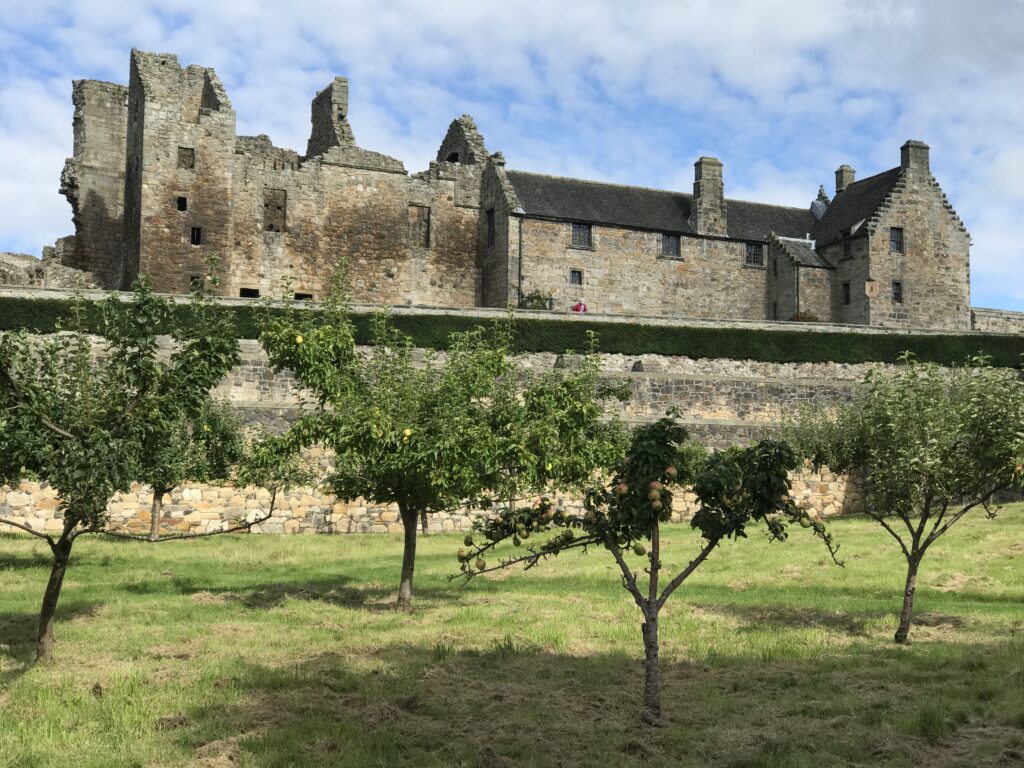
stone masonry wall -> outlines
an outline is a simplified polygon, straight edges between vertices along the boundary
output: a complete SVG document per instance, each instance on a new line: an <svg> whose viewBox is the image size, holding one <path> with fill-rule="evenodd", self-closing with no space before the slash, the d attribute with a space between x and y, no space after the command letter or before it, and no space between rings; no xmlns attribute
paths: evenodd
<svg viewBox="0 0 1024 768"><path fill-rule="evenodd" d="M589 311L601 313L697 317L725 317L763 320L766 316L766 269L745 266L746 243L736 241L682 236L679 258L661 258L661 233L599 225L592 226L592 248L583 248L571 246L571 223L522 217L520 221L522 244L522 290L525 295L535 290L553 297L555 309L564 309L585 298ZM583 285L570 284L570 272L574 269L583 271Z"/></svg>
<svg viewBox="0 0 1024 768"><path fill-rule="evenodd" d="M849 398L869 366L838 364L781 364L644 355L639 357L607 354L600 358L606 376L631 380L634 396L616 412L627 425L659 418L673 404L681 410L681 419L696 437L716 448L769 436L786 418L794 417L804 408L824 409ZM257 530L264 533L365 532L395 532L401 529L396 509L362 502L340 503L316 489L301 487L281 496L275 516ZM216 394L231 403L246 420L280 429L299 414L298 391L291 375L272 373L256 341L243 341L242 362L217 389ZM269 496L259 489L189 485L175 490L165 500L164 530L198 532L214 529L238 518L254 519L267 509ZM52 529L60 523L53 489L26 482L16 489L0 488L0 516L41 529ZM827 515L854 510L860 498L857 487L826 472L818 475L805 472L794 482L794 496L806 507ZM109 508L113 524L129 530L148 530L151 489L139 485L113 500ZM470 527L473 516L465 511L433 516L430 530L462 530ZM555 368L559 356L545 353L523 356L523 365L538 372ZM679 498L674 517L681 520L694 511L692 498ZM314 449L311 457L328 464L330 456ZM578 506L577 500L563 498L560 502L571 508Z"/></svg>
<svg viewBox="0 0 1024 768"><path fill-rule="evenodd" d="M979 308L972 308L972 329L981 332L1007 333L1024 334L1024 312L1020 312Z"/></svg>

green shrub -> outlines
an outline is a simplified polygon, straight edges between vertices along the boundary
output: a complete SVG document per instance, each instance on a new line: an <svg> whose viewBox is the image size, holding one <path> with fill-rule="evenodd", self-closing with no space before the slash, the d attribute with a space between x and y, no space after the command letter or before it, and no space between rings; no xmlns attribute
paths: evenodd
<svg viewBox="0 0 1024 768"><path fill-rule="evenodd" d="M911 351L919 361L944 364L959 363L980 352L991 357L995 366L1020 367L1024 353L1024 336L992 335L976 333L922 334L889 334L702 326L694 327L613 322L580 318L519 318L515 326L517 350L527 352L561 352L587 349L587 331L598 333L601 352L631 355L650 354L683 355L695 358L748 359L767 362L895 362L904 351ZM55 298L0 297L0 330L23 328L42 333L53 331L61 319L71 316L73 301ZM392 325L411 338L417 346L444 349L452 332L468 330L480 324L480 318L455 314L421 315L395 314ZM239 338L257 338L259 329L256 317L261 305L255 302L243 304L223 304L217 309L230 317ZM370 313L354 314L358 344L370 343ZM87 318L97 319L96 301L81 302ZM188 304L177 304L174 313L191 312Z"/></svg>

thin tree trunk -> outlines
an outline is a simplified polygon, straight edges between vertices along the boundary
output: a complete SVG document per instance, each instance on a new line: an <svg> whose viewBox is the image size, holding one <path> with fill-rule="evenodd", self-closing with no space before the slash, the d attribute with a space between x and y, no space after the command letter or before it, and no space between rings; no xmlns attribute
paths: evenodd
<svg viewBox="0 0 1024 768"><path fill-rule="evenodd" d="M161 488L154 487L152 504L151 509L151 517L149 537L151 541L158 541L160 534L160 525L162 517L163 498L165 490Z"/></svg>
<svg viewBox="0 0 1024 768"><path fill-rule="evenodd" d="M915 553L908 559L908 566L902 611L901 610L899 625L894 638L896 643L906 643L909 632L916 590L916 581L917 573L920 562L920 556Z"/></svg>
<svg viewBox="0 0 1024 768"><path fill-rule="evenodd" d="M398 598L398 608L408 611L411 607L413 578L414 573L418 515L417 510L407 508L404 504L399 504L400 514L404 530L404 548L402 570Z"/></svg>
<svg viewBox="0 0 1024 768"><path fill-rule="evenodd" d="M660 726L662 714L660 696L660 668L657 606L651 606L648 610L648 614L642 628L645 651L645 674L643 722L652 726Z"/></svg>
<svg viewBox="0 0 1024 768"><path fill-rule="evenodd" d="M423 534L428 534L428 516L426 510L425 510L420 513L420 517L421 529Z"/></svg>
<svg viewBox="0 0 1024 768"><path fill-rule="evenodd" d="M37 661L47 662L52 660L54 640L53 629L55 614L61 591L64 576L72 548L73 540L63 537L51 546L53 557L51 573L44 595L40 612L36 655Z"/></svg>

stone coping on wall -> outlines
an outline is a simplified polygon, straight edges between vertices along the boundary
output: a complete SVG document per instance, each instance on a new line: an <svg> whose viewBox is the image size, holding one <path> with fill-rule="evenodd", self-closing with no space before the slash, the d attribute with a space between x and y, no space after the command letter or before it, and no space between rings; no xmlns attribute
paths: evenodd
<svg viewBox="0 0 1024 768"><path fill-rule="evenodd" d="M567 311L549 311L514 309L516 317L587 323L592 322L641 325L659 327L730 328L744 328L756 330L780 330L816 333L847 333L871 335L990 335L1018 335L1008 331L953 331L949 329L895 328L833 323L807 323L787 321L758 321L723 318L704 318L618 314L578 313ZM455 316L483 319L497 319L507 315L508 309L479 307L467 308L411 305L407 306L389 306L370 304L352 304L351 309L358 314L369 314L386 308L395 315L410 316ZM0 286L0 297L70 299L76 296L91 300L100 300L111 295L129 297L131 293L87 290L77 292L63 289L9 286ZM215 302L228 306L241 306L250 305L259 300L230 297L214 297ZM178 303L187 303L191 298L178 294L160 294ZM295 304L314 310L322 308L321 302L307 300ZM982 314L1018 314L1007 311L979 309L971 309Z"/></svg>

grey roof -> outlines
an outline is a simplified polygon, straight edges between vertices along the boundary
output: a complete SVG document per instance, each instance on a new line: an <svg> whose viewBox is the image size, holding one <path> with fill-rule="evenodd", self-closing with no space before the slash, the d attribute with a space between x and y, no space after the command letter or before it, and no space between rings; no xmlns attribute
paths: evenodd
<svg viewBox="0 0 1024 768"><path fill-rule="evenodd" d="M872 216L898 181L901 171L901 167L897 167L853 183L835 196L824 214L811 231L819 247L838 240L844 232L859 222Z"/></svg>
<svg viewBox="0 0 1024 768"><path fill-rule="evenodd" d="M526 214L558 219L628 227L672 233L697 234L688 221L691 214L692 194L604 183L509 170L507 176ZM770 233L801 238L813 229L816 221L808 209L794 208L727 199L728 236L735 239L768 241Z"/></svg>
<svg viewBox="0 0 1024 768"><path fill-rule="evenodd" d="M776 242L791 256L797 265L802 266L832 269L832 265L826 262L815 250L815 242L804 239L776 238Z"/></svg>

